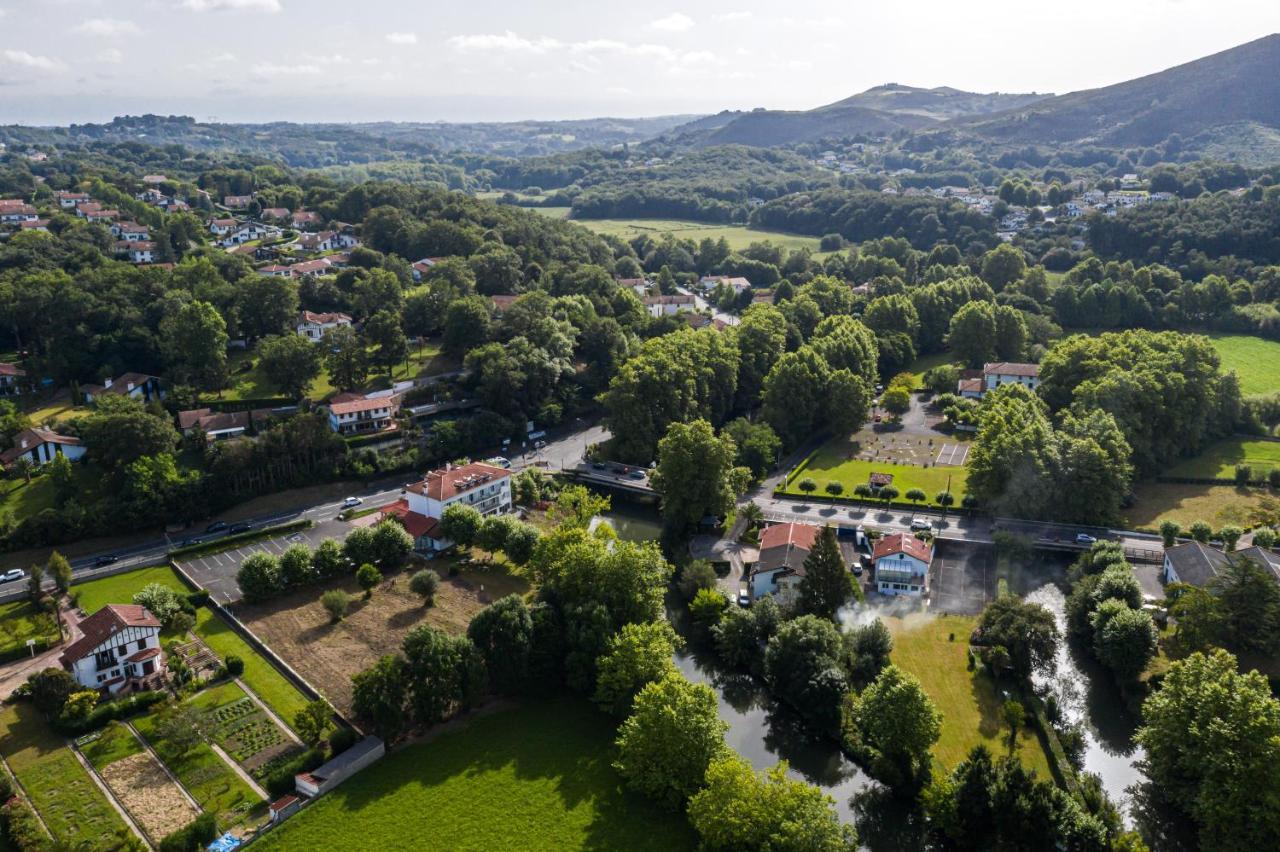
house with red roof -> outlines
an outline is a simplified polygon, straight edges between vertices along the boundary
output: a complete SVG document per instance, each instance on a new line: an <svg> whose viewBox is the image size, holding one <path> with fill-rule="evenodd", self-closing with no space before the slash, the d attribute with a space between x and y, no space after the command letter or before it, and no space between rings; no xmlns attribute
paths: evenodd
<svg viewBox="0 0 1280 852"><path fill-rule="evenodd" d="M472 506L484 516L510 512L512 507L511 471L482 462L457 466L451 465L426 473L422 479L405 487L400 500L382 509L382 517L393 515L399 518L414 538L416 549L441 551L453 545L440 532L440 520L448 507L457 504Z"/></svg>
<svg viewBox="0 0 1280 852"><path fill-rule="evenodd" d="M753 601L767 594L776 594L781 600L789 601L798 594L799 581L805 574L804 564L817 539L821 529L813 524L795 523L773 524L763 530L760 539L759 558L749 575L749 585Z"/></svg>
<svg viewBox="0 0 1280 852"><path fill-rule="evenodd" d="M874 578L879 594L892 596L903 595L921 596L927 592L929 571L933 556L932 546L908 533L897 533L879 538L873 546Z"/></svg>
<svg viewBox="0 0 1280 852"><path fill-rule="evenodd" d="M86 451L79 438L60 434L51 430L39 426L23 430L14 436L12 447L0 453L0 467L9 468L21 458L27 458L37 466L50 462L58 455L66 456L69 461L76 461L83 457Z"/></svg>
<svg viewBox="0 0 1280 852"><path fill-rule="evenodd" d="M165 679L167 666L160 644L161 622L143 606L132 604L109 604L79 623L81 638L68 646L58 660L83 688L111 694L155 688Z"/></svg>
<svg viewBox="0 0 1280 852"><path fill-rule="evenodd" d="M395 427L395 419L400 409L401 399L399 395L382 390L366 396L357 394L341 394L335 397L325 406L328 412L329 425L332 430L344 436L358 435L389 430Z"/></svg>
<svg viewBox="0 0 1280 852"><path fill-rule="evenodd" d="M114 379L108 377L102 385L82 385L81 390L87 403L92 403L102 396L113 395L129 396L145 403L164 398L165 394L160 385L160 378L153 376L131 372Z"/></svg>
<svg viewBox="0 0 1280 852"><path fill-rule="evenodd" d="M315 312L304 310L300 313L296 326L297 333L305 337L312 342L319 342L327 332L338 327L351 326L353 320L349 315L339 312ZM269 274L279 274L274 272Z"/></svg>

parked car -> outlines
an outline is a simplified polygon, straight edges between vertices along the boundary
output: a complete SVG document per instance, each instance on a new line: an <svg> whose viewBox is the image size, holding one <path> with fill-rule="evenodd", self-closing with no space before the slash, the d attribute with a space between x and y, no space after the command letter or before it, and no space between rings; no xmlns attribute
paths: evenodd
<svg viewBox="0 0 1280 852"><path fill-rule="evenodd" d="M737 604L741 607L749 607L751 604L751 598L749 588L744 585L740 590L737 596Z"/></svg>
<svg viewBox="0 0 1280 852"><path fill-rule="evenodd" d="M94 561L95 566L104 566L113 564L118 561L119 557L113 554L98 556Z"/></svg>
<svg viewBox="0 0 1280 852"><path fill-rule="evenodd" d="M354 508L363 504L363 499L355 496L350 496L345 498L342 504L344 508Z"/></svg>
<svg viewBox="0 0 1280 852"><path fill-rule="evenodd" d="M925 531L932 531L932 522L925 519L913 519L910 525L910 529L914 532Z"/></svg>
<svg viewBox="0 0 1280 852"><path fill-rule="evenodd" d="M852 567L852 572L855 577L860 577L865 572L860 562L855 562Z"/></svg>
<svg viewBox="0 0 1280 852"><path fill-rule="evenodd" d="M24 579L27 575L25 571L21 569L11 569L0 574L0 583L6 583Z"/></svg>
<svg viewBox="0 0 1280 852"><path fill-rule="evenodd" d="M511 462L505 457L498 456L488 459L486 463L505 469L511 469Z"/></svg>
<svg viewBox="0 0 1280 852"><path fill-rule="evenodd" d="M1097 538L1091 535L1084 533L1078 533L1075 538L1075 543L1082 545L1091 545L1097 542Z"/></svg>
<svg viewBox="0 0 1280 852"><path fill-rule="evenodd" d="M228 529L228 524L224 521L216 521L209 524L205 529L205 533L208 534L219 532Z"/></svg>
<svg viewBox="0 0 1280 852"><path fill-rule="evenodd" d="M191 537L184 540L181 545L183 547L191 547L203 543L203 539L199 537Z"/></svg>
<svg viewBox="0 0 1280 852"><path fill-rule="evenodd" d="M546 447L546 441L539 439L534 442L534 447L537 449L541 449Z"/></svg>
<svg viewBox="0 0 1280 852"><path fill-rule="evenodd" d="M235 534L244 533L250 531L252 527L248 522L239 522L228 527L229 534Z"/></svg>

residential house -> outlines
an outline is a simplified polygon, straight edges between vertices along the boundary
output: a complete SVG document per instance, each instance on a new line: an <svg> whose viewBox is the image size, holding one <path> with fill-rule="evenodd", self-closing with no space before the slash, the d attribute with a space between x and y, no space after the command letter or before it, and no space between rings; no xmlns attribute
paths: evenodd
<svg viewBox="0 0 1280 852"><path fill-rule="evenodd" d="M220 218L211 220L209 224L209 229L210 233L216 236L221 236L225 235L238 227L239 223L237 219L233 218Z"/></svg>
<svg viewBox="0 0 1280 852"><path fill-rule="evenodd" d="M230 247L240 245L255 240L279 236L282 232L280 228L255 221L248 221L231 230L223 236L219 243L222 247Z"/></svg>
<svg viewBox="0 0 1280 852"><path fill-rule="evenodd" d="M648 296L644 300L645 308L652 317L672 316L683 310L694 310L696 306L695 297L689 294L675 294L669 295Z"/></svg>
<svg viewBox="0 0 1280 852"><path fill-rule="evenodd" d="M257 428L265 424L271 417L272 410L267 408L249 411L215 412L210 407L190 410L180 411L177 416L179 429L185 436L203 435L206 441L213 442L244 436L252 428Z"/></svg>
<svg viewBox="0 0 1280 852"><path fill-rule="evenodd" d="M101 204L91 201L78 203L75 208L75 215L80 218L86 218L89 214L98 212L102 209Z"/></svg>
<svg viewBox="0 0 1280 852"><path fill-rule="evenodd" d="M1163 564L1163 579L1166 584L1175 583L1185 583L1200 587L1206 586L1229 561L1229 557L1221 551L1194 540L1165 549Z"/></svg>
<svg viewBox="0 0 1280 852"><path fill-rule="evenodd" d="M921 596L928 591L928 577L933 555L932 548L921 540L907 533L897 533L885 536L876 541L873 548L874 576L878 592L883 595L892 596L904 595Z"/></svg>
<svg viewBox="0 0 1280 852"><path fill-rule="evenodd" d="M760 539L759 558L749 575L750 594L753 600L769 594L775 594L782 602L789 602L797 596L800 579L804 576L804 562L813 548L821 529L815 525L800 523L783 523L769 526L762 531Z"/></svg>
<svg viewBox="0 0 1280 852"><path fill-rule="evenodd" d="M1014 383L1023 385L1033 390L1040 385L1038 364L1006 362L986 363L983 370L983 382L985 391L992 390L1002 385Z"/></svg>
<svg viewBox="0 0 1280 852"><path fill-rule="evenodd" d="M300 773L295 776L295 789L300 796L315 797L329 791L357 772L375 762L385 754L385 745L378 737L369 736L358 742L319 767L308 772Z"/></svg>
<svg viewBox="0 0 1280 852"><path fill-rule="evenodd" d="M345 326L351 326L352 318L344 313L338 312L327 312L321 313L304 310L300 315L296 325L297 333L307 338L313 342L319 342L323 337L325 333L332 329Z"/></svg>
<svg viewBox="0 0 1280 852"><path fill-rule="evenodd" d="M1264 568L1268 569L1276 580L1280 583L1280 553L1254 545L1233 552L1228 556L1232 560L1251 560Z"/></svg>
<svg viewBox="0 0 1280 852"><path fill-rule="evenodd" d="M26 220L19 223L20 230L25 231L35 231L48 232L49 219L36 219L32 220Z"/></svg>
<svg viewBox="0 0 1280 852"><path fill-rule="evenodd" d="M254 197L251 193L250 195L229 195L224 197L223 206L232 209L243 209L248 208L253 201Z"/></svg>
<svg viewBox="0 0 1280 852"><path fill-rule="evenodd" d="M424 258L411 264L411 269L413 280L419 284L424 279L430 271L443 258Z"/></svg>
<svg viewBox="0 0 1280 852"><path fill-rule="evenodd" d="M262 210L262 218L275 221L289 221L292 215L291 211L287 208L279 207L267 208Z"/></svg>
<svg viewBox="0 0 1280 852"><path fill-rule="evenodd" d="M278 264L272 264L257 269L258 274L270 277L293 277L293 271L291 266Z"/></svg>
<svg viewBox="0 0 1280 852"><path fill-rule="evenodd" d="M499 316L506 312L520 298L518 295L500 294L491 296L490 299L496 316Z"/></svg>
<svg viewBox="0 0 1280 852"><path fill-rule="evenodd" d="M80 388L88 404L100 397L108 395L126 395L140 400L144 403L165 398L160 386L160 381L158 377L137 373L127 373L115 379L107 378L103 385L85 385Z"/></svg>
<svg viewBox="0 0 1280 852"><path fill-rule="evenodd" d="M125 257L133 263L150 263L154 262L157 249L157 243L150 241L140 241L122 240L116 242L114 247L116 255Z"/></svg>
<svg viewBox="0 0 1280 852"><path fill-rule="evenodd" d="M645 298L648 292L648 283L644 277L639 278L617 278L616 283L621 288L631 289L640 299Z"/></svg>
<svg viewBox="0 0 1280 852"><path fill-rule="evenodd" d="M731 288L735 294L739 294L752 288L749 280L743 277L734 277L722 275L715 276L705 276L699 279L699 286L707 290L713 290L718 286L722 284Z"/></svg>
<svg viewBox="0 0 1280 852"><path fill-rule="evenodd" d="M0 223L14 225L39 220L37 208L31 205L20 202L0 207Z"/></svg>
<svg viewBox="0 0 1280 852"><path fill-rule="evenodd" d="M121 214L118 210L110 209L100 209L85 211L82 217L91 223L103 223L110 222L119 218ZM78 209L83 210L83 207Z"/></svg>
<svg viewBox="0 0 1280 852"><path fill-rule="evenodd" d="M38 466L47 463L57 456L62 455L72 462L83 457L86 451L79 438L62 435L51 430L38 427L23 430L14 436L12 447L0 454L0 465L8 469L21 458L26 458Z"/></svg>
<svg viewBox="0 0 1280 852"><path fill-rule="evenodd" d="M112 223L110 227L111 232L118 240L127 241L144 241L149 240L150 236L148 227L134 222L121 221Z"/></svg>
<svg viewBox="0 0 1280 852"><path fill-rule="evenodd" d="M326 405L330 430L344 436L366 434L391 430L395 425L395 418L400 409L401 397L388 391L370 395L340 394Z"/></svg>
<svg viewBox="0 0 1280 852"><path fill-rule="evenodd" d="M293 228L298 229L317 227L322 224L322 220L318 213L311 211L295 211L292 215L290 222Z"/></svg>
<svg viewBox="0 0 1280 852"><path fill-rule="evenodd" d="M345 264L345 260L341 260L337 254L295 264L290 267L292 277L311 277L329 274L337 267Z"/></svg>
<svg viewBox="0 0 1280 852"><path fill-rule="evenodd" d="M444 538L440 530L440 520L448 507L457 504L470 505L484 516L510 512L512 507L511 470L484 463L472 463L459 466L447 465L443 468L428 472L421 480L407 485L400 500L381 509L382 516L396 515L415 539L415 549L440 551L452 546L452 542Z"/></svg>
<svg viewBox="0 0 1280 852"><path fill-rule="evenodd" d="M143 183L149 185L158 185L164 183L168 178L162 174L150 174L145 176L141 179Z"/></svg>
<svg viewBox="0 0 1280 852"><path fill-rule="evenodd" d="M981 399L983 392L983 378L961 378L957 384L957 394L962 397L972 399Z"/></svg>
<svg viewBox="0 0 1280 852"><path fill-rule="evenodd" d="M61 664L83 688L113 695L121 692L155 688L165 680L167 666L160 642L161 621L143 606L132 604L109 604L80 622L81 638L67 647L59 659Z"/></svg>
<svg viewBox="0 0 1280 852"><path fill-rule="evenodd" d="M26 379L27 375L26 371L11 362L0 362L0 397L17 395L22 393L27 385Z"/></svg>
<svg viewBox="0 0 1280 852"><path fill-rule="evenodd" d="M91 198L87 193L66 191L55 191L54 196L60 208L67 210L74 210L78 205L91 202Z"/></svg>

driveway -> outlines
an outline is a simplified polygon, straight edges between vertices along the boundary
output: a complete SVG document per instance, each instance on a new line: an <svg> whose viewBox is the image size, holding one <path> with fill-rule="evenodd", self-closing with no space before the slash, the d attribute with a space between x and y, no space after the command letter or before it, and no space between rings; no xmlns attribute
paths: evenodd
<svg viewBox="0 0 1280 852"><path fill-rule="evenodd" d="M33 657L24 658L0 665L0 701L6 701L16 688L24 684L30 675L46 668L61 668L58 658L68 646L81 638L82 634L78 626L80 619L74 610L63 608L60 613L64 626L64 642Z"/></svg>

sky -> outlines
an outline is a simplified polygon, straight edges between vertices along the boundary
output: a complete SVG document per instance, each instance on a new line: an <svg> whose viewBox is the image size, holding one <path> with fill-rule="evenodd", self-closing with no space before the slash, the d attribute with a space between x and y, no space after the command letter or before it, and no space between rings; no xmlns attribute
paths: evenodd
<svg viewBox="0 0 1280 852"><path fill-rule="evenodd" d="M597 0L467 0L463 2L368 0L0 0L0 122L43 125L107 121L121 114L185 114L203 121L488 121L702 113L751 108L806 109L888 82L929 87L943 85L977 91L1061 93L1114 83L1153 72L1280 31L1280 3L1275 0L1082 0L1051 4L1014 0L774 0L658 0L636 5Z"/></svg>

